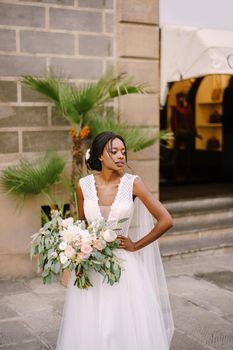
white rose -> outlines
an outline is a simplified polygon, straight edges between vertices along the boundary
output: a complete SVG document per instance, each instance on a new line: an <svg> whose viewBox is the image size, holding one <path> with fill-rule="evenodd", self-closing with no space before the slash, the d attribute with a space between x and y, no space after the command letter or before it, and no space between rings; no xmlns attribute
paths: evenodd
<svg viewBox="0 0 233 350"><path fill-rule="evenodd" d="M60 259L61 263L62 264L63 264L67 263L68 259L66 255L62 252L62 253L59 254Z"/></svg>
<svg viewBox="0 0 233 350"><path fill-rule="evenodd" d="M88 160L89 160L90 156L90 149L87 149L85 156L85 159Z"/></svg>
<svg viewBox="0 0 233 350"><path fill-rule="evenodd" d="M52 252L51 254L51 258L57 258L58 254L56 252Z"/></svg>
<svg viewBox="0 0 233 350"><path fill-rule="evenodd" d="M82 243L83 244L91 244L92 240L92 238L88 230L80 230L80 235Z"/></svg>
<svg viewBox="0 0 233 350"><path fill-rule="evenodd" d="M73 225L74 221L75 220L71 217L68 218L63 220L62 221L62 225L61 223L62 227L68 228L66 227L69 227L71 225Z"/></svg>
<svg viewBox="0 0 233 350"><path fill-rule="evenodd" d="M86 224L84 220L78 220L75 222L76 226L78 226L80 229L85 230L86 226Z"/></svg>
<svg viewBox="0 0 233 350"><path fill-rule="evenodd" d="M113 242L117 237L117 236L116 232L110 229L105 230L102 234L102 236L106 242Z"/></svg>
<svg viewBox="0 0 233 350"><path fill-rule="evenodd" d="M59 249L61 250L65 250L67 246L67 243L64 241L62 241L59 245Z"/></svg>
<svg viewBox="0 0 233 350"><path fill-rule="evenodd" d="M66 228L68 229L63 230L60 232L63 239L65 241L68 243L69 243L77 239L78 239L80 232L80 228L75 225L71 225Z"/></svg>

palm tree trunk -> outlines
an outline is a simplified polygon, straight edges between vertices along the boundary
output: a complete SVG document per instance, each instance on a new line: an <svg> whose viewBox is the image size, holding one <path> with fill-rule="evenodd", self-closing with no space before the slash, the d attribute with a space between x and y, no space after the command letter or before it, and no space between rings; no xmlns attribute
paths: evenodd
<svg viewBox="0 0 233 350"><path fill-rule="evenodd" d="M75 134L72 140L73 141L72 146L72 178L71 176L72 183L74 187L74 189L78 180L82 175L83 165L83 141L79 135L77 137Z"/></svg>

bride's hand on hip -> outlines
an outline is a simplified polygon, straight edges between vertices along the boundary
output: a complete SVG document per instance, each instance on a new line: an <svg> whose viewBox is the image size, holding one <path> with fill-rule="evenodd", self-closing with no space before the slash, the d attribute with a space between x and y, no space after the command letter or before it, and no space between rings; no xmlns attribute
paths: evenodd
<svg viewBox="0 0 233 350"><path fill-rule="evenodd" d="M120 240L120 248L125 249L125 250L133 252L137 250L135 248L135 244L129 237L121 236L123 235L119 235L118 234L117 239Z"/></svg>
<svg viewBox="0 0 233 350"><path fill-rule="evenodd" d="M70 271L63 271L61 277L61 284L65 287L69 286L68 285L69 280L70 276Z"/></svg>

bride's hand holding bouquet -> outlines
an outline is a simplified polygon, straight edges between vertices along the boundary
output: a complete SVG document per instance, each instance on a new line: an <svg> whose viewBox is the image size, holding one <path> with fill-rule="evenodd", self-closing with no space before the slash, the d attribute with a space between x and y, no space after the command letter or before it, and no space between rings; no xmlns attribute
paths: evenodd
<svg viewBox="0 0 233 350"><path fill-rule="evenodd" d="M116 231L120 229L115 224L114 227L106 223L103 219L95 220L88 225L83 221L74 221L73 217L63 220L60 211L54 211L52 215L52 219L48 222L36 233L32 236L31 251L31 256L39 256L38 264L41 271L41 275L44 283L50 283L52 279L53 274L65 273L62 277L63 286L67 284L67 271L75 271L76 277L74 283L78 288L86 289L92 285L89 277L89 273L91 269L103 275L104 279L112 285L119 281L122 269L120 259L112 252L116 249L121 248L121 242L117 237ZM116 224L118 225L127 219L122 219Z"/></svg>

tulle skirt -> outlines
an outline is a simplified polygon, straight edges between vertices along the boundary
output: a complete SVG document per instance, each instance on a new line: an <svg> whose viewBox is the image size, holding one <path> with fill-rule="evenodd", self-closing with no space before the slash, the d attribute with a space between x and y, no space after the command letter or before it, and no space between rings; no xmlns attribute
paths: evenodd
<svg viewBox="0 0 233 350"><path fill-rule="evenodd" d="M93 287L88 288L88 290L81 290L73 285L75 276L72 271L67 291L65 304L58 338L56 350L164 350L168 350L169 346L163 320L162 311L158 302L148 274L143 267L138 252L128 252L121 249L116 254L123 260L122 264L124 268L119 282L111 286L105 282L103 284L103 277L99 274L93 271L90 276Z"/></svg>

